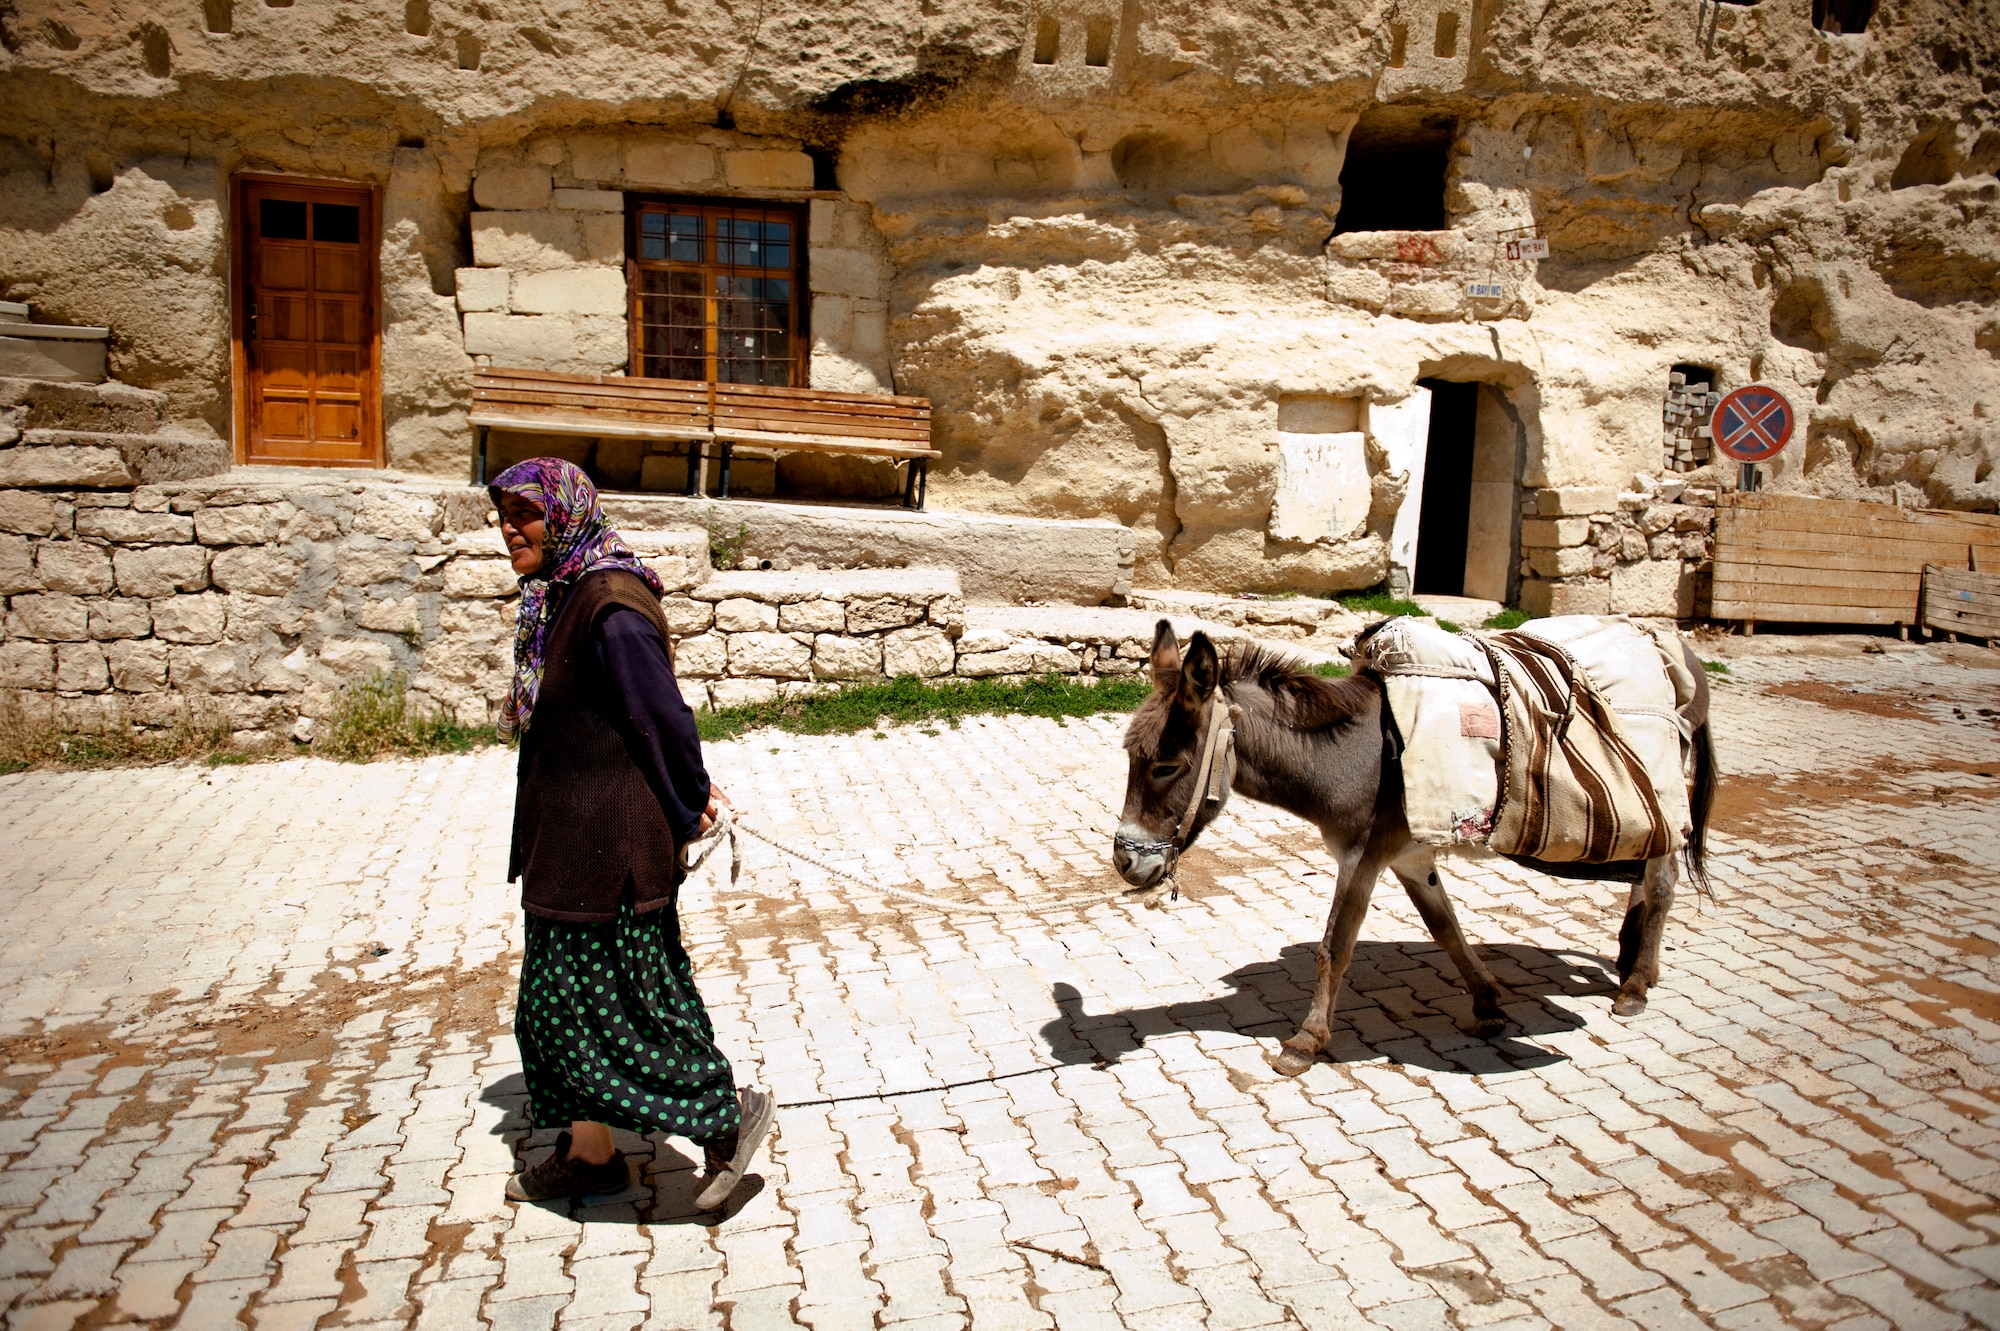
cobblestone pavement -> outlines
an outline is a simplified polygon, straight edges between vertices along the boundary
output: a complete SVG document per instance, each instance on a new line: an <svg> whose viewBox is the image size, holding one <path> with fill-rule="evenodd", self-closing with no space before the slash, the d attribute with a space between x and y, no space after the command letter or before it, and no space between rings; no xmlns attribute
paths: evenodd
<svg viewBox="0 0 2000 1331"><path fill-rule="evenodd" d="M631 1190L581 1206L509 1206L501 1187L526 1137L516 1050L506 1031L520 924L501 873L511 774L505 753L355 767L312 762L1 778L0 951L0 1298L10 1325L573 1327L1417 1327L1948 1327L2000 1320L2000 652L1763 638L1741 643L1717 695L1725 789L1712 903L1683 897L1650 1013L1627 1022L1608 1015L1616 894L1479 861L1461 863L1461 914L1511 994L1512 1031L1489 1042L1458 1033L1468 1002L1401 895L1386 888L1365 932L1330 1055L1297 1081L1270 1072L1263 1056L1301 1013L1326 900L1325 858L1301 823L1240 802L1190 860L1188 894L1166 912L1115 905L1025 919L941 915L846 892L753 842L739 890L705 876L685 899L685 927L726 1048L787 1105L767 1157L718 1224L691 1211L694 1150L684 1141L624 1142L638 1162ZM712 750L717 773L762 825L882 877L950 896L1046 900L1101 887L1121 774L1118 718L1069 723L1013 718L842 739L759 736Z"/></svg>

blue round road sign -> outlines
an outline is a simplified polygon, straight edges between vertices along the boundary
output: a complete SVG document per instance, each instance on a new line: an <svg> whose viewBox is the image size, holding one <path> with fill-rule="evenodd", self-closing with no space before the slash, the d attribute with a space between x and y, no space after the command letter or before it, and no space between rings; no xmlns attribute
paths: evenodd
<svg viewBox="0 0 2000 1331"><path fill-rule="evenodd" d="M1781 451L1794 431L1796 417L1790 401L1777 389L1754 383L1732 391L1724 397L1712 416L1712 433L1717 445L1726 456L1743 463L1767 462Z"/></svg>

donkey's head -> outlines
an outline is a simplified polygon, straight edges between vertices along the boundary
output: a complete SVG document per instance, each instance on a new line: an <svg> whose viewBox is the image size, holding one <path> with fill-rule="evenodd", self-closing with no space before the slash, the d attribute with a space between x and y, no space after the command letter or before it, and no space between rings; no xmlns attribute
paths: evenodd
<svg viewBox="0 0 2000 1331"><path fill-rule="evenodd" d="M1169 622L1163 618L1158 624L1150 661L1154 690L1133 715L1125 740L1129 761L1127 792L1113 846L1113 863L1123 878L1134 886L1151 888L1165 878L1177 856L1221 807L1220 802L1195 808L1184 839L1176 843L1181 823L1192 803L1201 804L1204 795L1199 774L1212 708L1229 704L1216 695L1222 671L1216 648L1204 632L1194 634L1184 658Z"/></svg>

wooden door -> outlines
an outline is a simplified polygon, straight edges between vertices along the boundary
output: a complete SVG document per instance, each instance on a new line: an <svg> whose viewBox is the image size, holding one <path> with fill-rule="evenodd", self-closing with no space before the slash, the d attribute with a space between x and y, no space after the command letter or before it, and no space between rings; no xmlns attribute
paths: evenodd
<svg viewBox="0 0 2000 1331"><path fill-rule="evenodd" d="M374 196L369 188L258 179L240 180L237 240L239 365L241 370L240 453L243 462L367 466L381 465Z"/></svg>

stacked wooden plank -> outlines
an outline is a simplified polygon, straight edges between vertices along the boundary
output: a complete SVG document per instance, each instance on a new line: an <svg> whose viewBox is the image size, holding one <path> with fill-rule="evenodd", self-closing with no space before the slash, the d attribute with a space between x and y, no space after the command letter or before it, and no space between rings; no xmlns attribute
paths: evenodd
<svg viewBox="0 0 2000 1331"><path fill-rule="evenodd" d="M1924 571L1922 624L1932 631L1981 637L1990 644L2000 640L2000 573L1927 565Z"/></svg>
<svg viewBox="0 0 2000 1331"><path fill-rule="evenodd" d="M1964 569L1973 551L1982 568L2000 568L2000 516L1923 509L1765 493L1724 495L1715 520L1711 616L1728 620L1909 626L1918 623L1925 565Z"/></svg>
<svg viewBox="0 0 2000 1331"><path fill-rule="evenodd" d="M768 451L841 453L888 457L908 464L903 501L911 507L923 507L929 461L942 455L930 446L930 405L927 399L893 395L494 368L475 372L470 421L479 439L476 466L483 483L487 430L689 441L689 493L700 490L710 444L720 448L722 497L727 497L731 456L738 446Z"/></svg>

